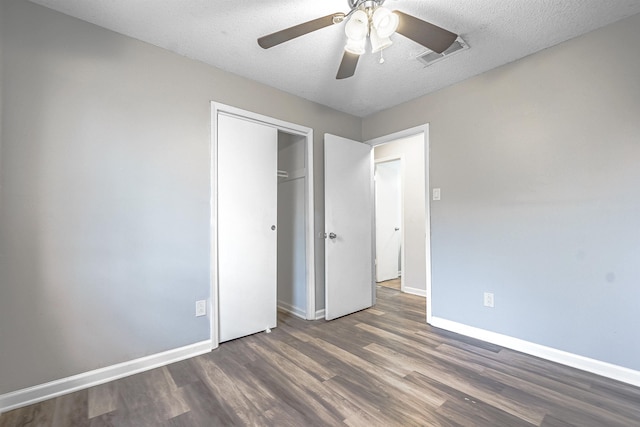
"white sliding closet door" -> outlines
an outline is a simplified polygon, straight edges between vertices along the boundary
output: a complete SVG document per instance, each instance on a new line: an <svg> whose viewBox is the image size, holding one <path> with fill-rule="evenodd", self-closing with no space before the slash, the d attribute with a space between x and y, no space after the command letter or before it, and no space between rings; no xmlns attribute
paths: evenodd
<svg viewBox="0 0 640 427"><path fill-rule="evenodd" d="M218 265L220 342L230 340L275 327L277 320L277 285L276 281L277 253L277 140L277 130L269 126L235 117L219 114L217 130L218 234Z"/></svg>

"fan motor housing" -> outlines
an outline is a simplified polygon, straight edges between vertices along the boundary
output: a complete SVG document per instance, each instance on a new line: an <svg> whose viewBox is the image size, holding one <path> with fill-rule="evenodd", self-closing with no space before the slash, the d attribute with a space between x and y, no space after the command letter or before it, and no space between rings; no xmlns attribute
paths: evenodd
<svg viewBox="0 0 640 427"><path fill-rule="evenodd" d="M369 7L380 6L384 3L385 0L348 0L348 3L351 9L354 9L361 6L363 4L365 8ZM369 3L368 5L366 4Z"/></svg>

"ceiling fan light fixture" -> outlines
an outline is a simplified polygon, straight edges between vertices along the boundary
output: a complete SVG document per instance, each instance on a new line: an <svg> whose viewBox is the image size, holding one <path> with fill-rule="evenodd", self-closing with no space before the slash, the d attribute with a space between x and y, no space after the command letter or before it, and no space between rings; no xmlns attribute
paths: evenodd
<svg viewBox="0 0 640 427"><path fill-rule="evenodd" d="M376 53L392 45L393 43L389 37L380 37L378 31L373 26L371 29L370 38L372 50L372 53Z"/></svg>
<svg viewBox="0 0 640 427"><path fill-rule="evenodd" d="M388 9L383 7L377 7L373 13L372 20L372 26L377 32L380 38L384 39L389 37L396 32L399 24L399 16Z"/></svg>
<svg viewBox="0 0 640 427"><path fill-rule="evenodd" d="M361 40L365 40L368 34L369 30L369 20L367 14L363 10L355 11L345 26L345 33L349 39L354 41Z"/></svg>
<svg viewBox="0 0 640 427"><path fill-rule="evenodd" d="M438 26L398 10L392 11L382 6L386 0L347 0L351 9L347 13L339 12L307 21L258 38L258 45L265 50L332 25L344 23L347 40L336 77L339 80L354 76L360 55L365 53L368 37L370 42L373 53L380 52L392 44L390 37L395 33L423 46L436 54L443 55L450 50L458 36L454 33ZM381 52L380 54L380 63L384 62Z"/></svg>
<svg viewBox="0 0 640 427"><path fill-rule="evenodd" d="M366 38L363 38L359 40L356 40L349 38L346 45L345 46L344 50L347 52L357 55L361 55L365 53L365 50Z"/></svg>
<svg viewBox="0 0 640 427"><path fill-rule="evenodd" d="M343 22L346 18L346 15L342 13L336 13L332 18L332 23L335 24L339 24Z"/></svg>

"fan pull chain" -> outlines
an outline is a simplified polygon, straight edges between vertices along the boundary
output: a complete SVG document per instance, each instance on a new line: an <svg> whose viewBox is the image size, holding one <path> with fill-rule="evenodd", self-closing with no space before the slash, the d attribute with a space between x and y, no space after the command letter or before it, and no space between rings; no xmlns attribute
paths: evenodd
<svg viewBox="0 0 640 427"><path fill-rule="evenodd" d="M383 51L381 49L380 54L380 58L379 63L382 64L385 62L383 55Z"/></svg>

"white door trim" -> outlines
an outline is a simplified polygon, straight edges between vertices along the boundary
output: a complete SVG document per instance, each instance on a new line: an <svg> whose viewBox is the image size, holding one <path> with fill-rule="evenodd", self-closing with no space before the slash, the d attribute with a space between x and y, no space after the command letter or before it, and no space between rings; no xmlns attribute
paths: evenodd
<svg viewBox="0 0 640 427"><path fill-rule="evenodd" d="M404 218L405 210L404 206L405 198L405 160L403 154L390 156L376 159L374 154L374 176L375 178L375 166L380 163L384 163L399 160L400 164L401 190L400 188L401 210L401 221L400 225L401 233L401 269L402 275L400 276L401 284L401 292L405 291L405 273L405 229ZM377 219L375 217L375 206L374 208L374 231ZM376 236L374 232L374 246L376 243ZM377 252L374 256L374 260L377 258ZM374 202L375 200L375 190L374 192ZM374 187L376 186L374 178ZM377 263L375 267L377 270Z"/></svg>
<svg viewBox="0 0 640 427"><path fill-rule="evenodd" d="M422 133L424 136L424 151L425 173L425 232L426 274L426 320L430 325L432 317L431 260L431 250L430 237L431 233L430 220L430 202L429 171L429 156L430 152L429 137L429 123L421 125L383 136L365 141L373 147Z"/></svg>
<svg viewBox="0 0 640 427"><path fill-rule="evenodd" d="M307 294L306 309L306 319L315 319L316 311L315 291L314 202L313 139L313 130L310 128L212 101L211 106L211 135L210 156L211 160L210 227L210 287L209 310L211 341L211 350L219 347L219 294L218 271L218 245L217 196L218 192L217 171L217 118L219 114L224 114L242 118L246 120L258 122L275 128L284 132L305 137L306 141L306 168L305 211L306 259L306 290Z"/></svg>

